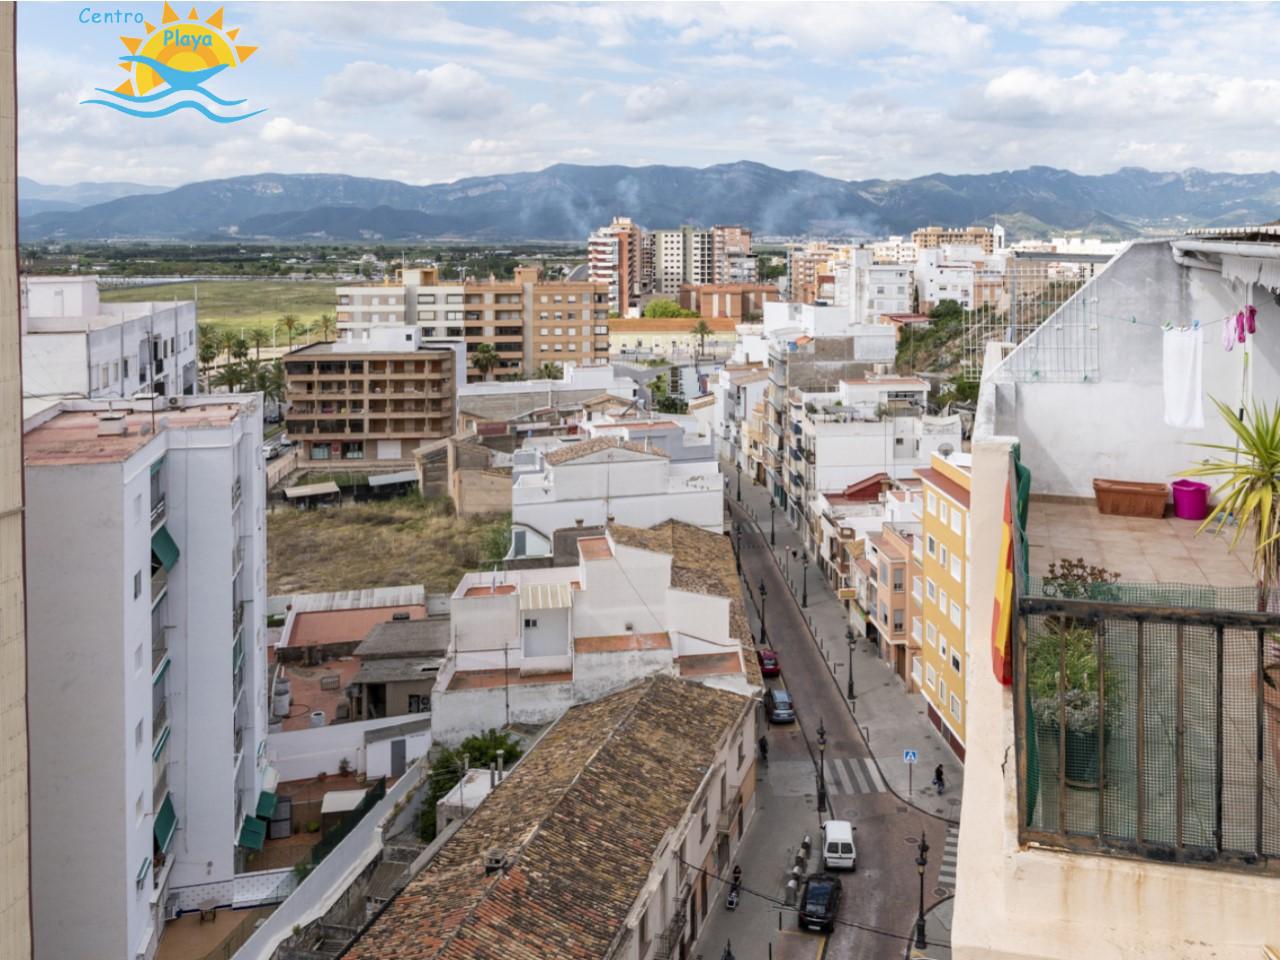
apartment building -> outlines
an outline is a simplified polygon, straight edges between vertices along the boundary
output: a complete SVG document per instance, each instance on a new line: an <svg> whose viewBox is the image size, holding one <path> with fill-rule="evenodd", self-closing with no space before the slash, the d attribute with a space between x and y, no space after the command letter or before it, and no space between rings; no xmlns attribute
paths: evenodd
<svg viewBox="0 0 1280 960"><path fill-rule="evenodd" d="M26 539L31 775L32 887L37 958L151 957L174 905L222 897L243 867L245 850L259 847L267 825L255 817L268 776L265 749L265 483L260 400L252 395L119 404L77 400L53 403L25 423Z"/></svg>
<svg viewBox="0 0 1280 960"><path fill-rule="evenodd" d="M0 766L0 956L22 960L32 958L30 883L26 631L24 608L24 502L22 462L20 297L17 270L17 240L16 133L15 4L0 10L0 114L8 120L0 128L0 296L0 739L5 761Z"/></svg>
<svg viewBox="0 0 1280 960"><path fill-rule="evenodd" d="M917 252L951 245L968 246L978 246L986 256L1005 250L1005 229L998 224L992 227L973 226L966 228L955 228L932 225L914 231L911 236L911 241Z"/></svg>
<svg viewBox="0 0 1280 960"><path fill-rule="evenodd" d="M710 282L718 284L750 284L757 282L758 272L757 261L751 250L752 231L739 225L727 226L718 225L711 228L713 270Z"/></svg>
<svg viewBox="0 0 1280 960"><path fill-rule="evenodd" d="M1230 464L1236 439L1228 421L1206 404L1203 424L1166 419L1164 344L1182 328L1191 339L1196 321L1237 314L1243 290L1253 283L1257 330L1229 353L1210 338L1195 376L1182 381L1190 395L1236 402L1245 348L1252 382L1248 403L1269 412L1280 400L1280 340L1266 334L1280 327L1277 228L1263 225L1197 231L1174 240L1136 240L1014 349L988 344L974 429L971 468L970 615L973 619L966 703L966 761L952 948L956 960L1065 960L1083 956L1114 960L1139 953L1196 960L1250 960L1275 954L1280 940L1280 819L1275 814L1280 778L1280 699L1276 695L1278 653L1269 638L1280 632L1275 593L1258 590L1250 532L1231 550L1233 527L1197 532L1198 523L1173 516L1104 515L1094 501L1093 478L1113 478L1163 487L1198 460L1219 455L1196 444L1223 444ZM1066 557L1104 566L1119 580L1075 599L1045 582L1051 564ZM1156 316L1175 330L1133 321ZM1080 667L1054 670L1067 655Z"/></svg>
<svg viewBox="0 0 1280 960"><path fill-rule="evenodd" d="M978 246L965 246L945 246L920 251L914 272L917 301L921 312L927 312L943 300L954 300L967 310L976 310L986 307L999 307L1003 301L1005 285L1006 255L985 255Z"/></svg>
<svg viewBox="0 0 1280 960"><path fill-rule="evenodd" d="M915 262L917 257L917 248L911 240L902 236L891 236L884 240L877 241L871 244L873 261L878 264L911 264Z"/></svg>
<svg viewBox="0 0 1280 960"><path fill-rule="evenodd" d="M929 467L915 471L923 482L924 505L919 562L923 584L923 599L920 606L924 640L920 653L923 671L921 694L926 702L929 719L961 762L965 756L965 710L969 647L969 597L967 583L969 544L970 462L967 454L954 453L949 456L935 454Z"/></svg>
<svg viewBox="0 0 1280 960"><path fill-rule="evenodd" d="M638 307L641 296L653 288L656 272L656 251L653 243L629 217L615 217L610 225L594 231L588 239L588 281L605 288L603 292L608 309L625 316Z"/></svg>
<svg viewBox="0 0 1280 960"><path fill-rule="evenodd" d="M867 535L866 556L870 569L868 592L867 638L878 646L881 657L887 661L898 678L910 691L913 683L912 667L920 655L923 632L917 626L921 619L917 612L919 606L912 593L912 555L917 535L886 522L879 533Z"/></svg>
<svg viewBox="0 0 1280 960"><path fill-rule="evenodd" d="M794 303L811 304L819 298L819 276L829 272L829 263L837 254L838 248L827 241L812 241L804 244L789 246L787 252L787 273L788 279L787 300Z"/></svg>
<svg viewBox="0 0 1280 960"><path fill-rule="evenodd" d="M400 284L374 284L337 288L337 324L341 341L368 344L375 328L414 326L420 329L422 345L427 347L464 342L467 356L466 383L498 376L518 379L530 376L545 362L605 360L609 354L609 294L603 282L544 281L537 267L517 267L513 279L440 283L435 267L404 270ZM498 356L497 366L487 374L473 364L480 344L490 344Z"/></svg>
<svg viewBox="0 0 1280 960"><path fill-rule="evenodd" d="M140 392L171 396L197 393L198 351L196 341L196 306L194 301L101 303L95 277L21 277L22 319L23 393L29 397L79 396L97 398L129 398Z"/></svg>
<svg viewBox="0 0 1280 960"><path fill-rule="evenodd" d="M345 954L355 960L484 960L525 955L631 960L692 957L708 914L720 898L720 880L731 868L755 811L755 707L750 697L667 676L652 676L594 701L569 708L510 773L501 780L405 888L361 933ZM582 813L591 808L591 836L606 839L583 855L564 855L584 842ZM655 746L659 751L661 775L655 777Z"/></svg>
<svg viewBox="0 0 1280 960"><path fill-rule="evenodd" d="M288 433L300 446L304 461L411 461L414 450L427 441L452 436L456 422L455 395L461 343L454 350L442 345L433 350L423 346L418 327L374 328L368 341L343 340L298 348L284 356Z"/></svg>
<svg viewBox="0 0 1280 960"><path fill-rule="evenodd" d="M705 285L683 284L677 289L681 308L698 312L703 319L730 321L734 323L750 322L751 318L762 318L765 303L778 301L782 298L776 284L746 282L719 282Z"/></svg>

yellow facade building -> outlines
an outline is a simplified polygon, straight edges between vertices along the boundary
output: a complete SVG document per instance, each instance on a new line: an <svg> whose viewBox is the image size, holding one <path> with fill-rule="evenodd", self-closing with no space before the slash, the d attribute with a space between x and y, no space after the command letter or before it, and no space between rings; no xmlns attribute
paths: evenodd
<svg viewBox="0 0 1280 960"><path fill-rule="evenodd" d="M970 474L968 455L956 453L947 458L934 454L930 467L915 471L923 482L922 549L919 561L923 590L920 605L924 639L920 649L923 673L920 689L927 704L929 719L959 759L964 760L965 728L965 698L968 657L968 565Z"/></svg>

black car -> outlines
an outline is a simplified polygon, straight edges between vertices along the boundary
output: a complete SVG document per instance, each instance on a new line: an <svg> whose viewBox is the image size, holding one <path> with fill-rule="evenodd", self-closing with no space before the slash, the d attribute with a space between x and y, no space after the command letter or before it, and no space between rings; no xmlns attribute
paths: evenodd
<svg viewBox="0 0 1280 960"><path fill-rule="evenodd" d="M842 884L839 879L827 874L816 874L807 878L802 891L798 920L800 929L815 929L828 933L833 931L842 894Z"/></svg>
<svg viewBox="0 0 1280 960"><path fill-rule="evenodd" d="M767 718L770 723L790 723L795 721L794 702L787 690L770 688L765 693L764 702Z"/></svg>

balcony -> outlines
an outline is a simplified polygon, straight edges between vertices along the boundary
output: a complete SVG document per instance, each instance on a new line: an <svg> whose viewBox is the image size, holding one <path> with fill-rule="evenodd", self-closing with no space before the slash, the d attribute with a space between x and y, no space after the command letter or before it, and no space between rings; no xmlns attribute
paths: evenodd
<svg viewBox="0 0 1280 960"><path fill-rule="evenodd" d="M239 632L243 625L245 617L245 602L237 602L233 604L233 617L232 621L233 627L233 636Z"/></svg>
<svg viewBox="0 0 1280 960"><path fill-rule="evenodd" d="M159 740L161 732L168 727L167 702L167 696L162 696L153 706L153 715L152 734L153 740Z"/></svg>
<svg viewBox="0 0 1280 960"><path fill-rule="evenodd" d="M688 920L689 904L692 894L692 886L687 878L680 881L679 892L673 902L673 909L669 923L657 939L654 960L667 960L680 954L680 950Z"/></svg>
<svg viewBox="0 0 1280 960"><path fill-rule="evenodd" d="M236 726L233 731L233 754L238 756L242 753L244 744L244 732L242 727Z"/></svg>
<svg viewBox="0 0 1280 960"><path fill-rule="evenodd" d="M163 565L159 565L156 570L152 573L151 580L151 598L153 607L157 604L164 594L167 587L167 577L168 571Z"/></svg>
<svg viewBox="0 0 1280 960"><path fill-rule="evenodd" d="M236 477L232 484L231 493L231 504L233 509L241 503L242 495L242 481L240 477Z"/></svg>
<svg viewBox="0 0 1280 960"><path fill-rule="evenodd" d="M232 577L234 578L239 572L243 565L244 555L244 551L239 539L237 537L232 553Z"/></svg>
<svg viewBox="0 0 1280 960"><path fill-rule="evenodd" d="M153 798L153 810L159 810L168 791L167 772L168 763L166 759L167 755L162 753L162 758L154 762L155 771L154 775Z"/></svg>
<svg viewBox="0 0 1280 960"><path fill-rule="evenodd" d="M163 524L167 515L167 508L165 495L162 492L152 503L150 514L151 520L151 525L153 530Z"/></svg>

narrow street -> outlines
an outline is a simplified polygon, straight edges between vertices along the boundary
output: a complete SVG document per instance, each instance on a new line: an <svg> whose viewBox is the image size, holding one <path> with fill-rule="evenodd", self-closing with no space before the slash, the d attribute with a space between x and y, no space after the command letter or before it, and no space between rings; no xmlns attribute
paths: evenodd
<svg viewBox="0 0 1280 960"><path fill-rule="evenodd" d="M917 783L912 797L921 810L903 800L907 787L892 784L856 727L842 688L812 636L804 615L770 549L767 529L762 533L732 498L729 502L731 521L740 525L741 560L749 617L759 645L759 585L764 582L767 644L778 653L783 675L766 683L788 689L795 700L799 723L768 728L770 751L767 765L762 764L756 817L748 831L741 858L744 894L737 911L725 910L723 889L698 944L704 960L721 959L728 943L736 960L815 958L886 960L908 956L920 899L916 844L923 830L929 846L923 893L926 910L952 892L954 868L954 826L931 812L930 806L957 820L959 810ZM793 858L806 833L814 842L805 872L820 872L817 757L824 756L830 811L820 819L847 819L856 827L858 871L838 873L844 887L838 925L830 936L797 930L796 911L782 906ZM899 690L906 737L919 736L922 748L931 746L912 698ZM865 644L855 654L855 673L872 678L883 667ZM947 957L945 942L932 949L938 925L930 924L930 947L920 955ZM844 678L848 653L842 639L835 675ZM928 780L934 767L921 748L921 778ZM810 605L826 586L810 575ZM819 727L825 732L825 750L819 748Z"/></svg>

